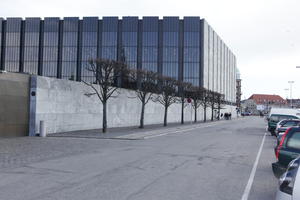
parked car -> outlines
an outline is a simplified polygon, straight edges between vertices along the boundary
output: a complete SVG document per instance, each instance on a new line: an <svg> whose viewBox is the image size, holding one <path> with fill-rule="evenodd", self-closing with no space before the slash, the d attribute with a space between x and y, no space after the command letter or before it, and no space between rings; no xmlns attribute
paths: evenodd
<svg viewBox="0 0 300 200"><path fill-rule="evenodd" d="M251 112L242 112L241 115L244 116L251 116Z"/></svg>
<svg viewBox="0 0 300 200"><path fill-rule="evenodd" d="M287 129L283 136L282 137L279 144L275 147L275 154L278 162L272 163L272 168L274 175L278 178L285 172L289 163L300 155L300 128L297 128L293 127L288 129Z"/></svg>
<svg viewBox="0 0 300 200"><path fill-rule="evenodd" d="M277 124L275 132L277 137L277 139L279 142L281 138L284 133L288 128L293 127L299 127L300 125L300 119L290 119L288 120L282 120L279 122Z"/></svg>
<svg viewBox="0 0 300 200"><path fill-rule="evenodd" d="M300 157L298 157L290 162L285 173L281 176L279 180L279 184L276 195L276 200L285 200L300 199L300 170L297 169L299 169L300 161Z"/></svg>
<svg viewBox="0 0 300 200"><path fill-rule="evenodd" d="M277 123L281 121L281 120L288 119L299 119L300 115L300 111L297 109L292 109L276 108L272 108L269 115L267 119L268 121L268 130L271 134L272 135L276 136L275 130L276 130Z"/></svg>

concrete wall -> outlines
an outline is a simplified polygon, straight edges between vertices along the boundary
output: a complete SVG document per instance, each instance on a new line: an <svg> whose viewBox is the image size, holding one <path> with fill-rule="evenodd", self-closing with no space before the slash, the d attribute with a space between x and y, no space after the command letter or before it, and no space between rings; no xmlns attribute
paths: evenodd
<svg viewBox="0 0 300 200"><path fill-rule="evenodd" d="M47 78L45 77L37 77L36 100L36 133L39 129L39 120L45 120L47 127L47 132L50 133L63 132L77 130L97 129L102 127L102 105L95 95L90 97L83 94L92 92L90 88L83 83L71 81ZM139 100L135 98L127 98L135 96L135 92L130 90L120 89L118 97L110 99L108 103L108 127L138 126L141 109L141 105ZM149 101L146 107L145 116L145 124L161 124L163 120L164 107L160 104ZM181 104L174 104L170 106L168 114L168 122L180 122L181 112ZM185 118L187 122L191 119L190 108L189 106L185 108ZM198 119L199 121L203 119L203 113L201 107L198 112ZM208 109L207 115L207 119L210 119L210 109ZM227 110L232 112L233 108L228 107Z"/></svg>
<svg viewBox="0 0 300 200"><path fill-rule="evenodd" d="M0 137L17 136L24 136L28 134L29 112L29 75L10 73L0 73Z"/></svg>

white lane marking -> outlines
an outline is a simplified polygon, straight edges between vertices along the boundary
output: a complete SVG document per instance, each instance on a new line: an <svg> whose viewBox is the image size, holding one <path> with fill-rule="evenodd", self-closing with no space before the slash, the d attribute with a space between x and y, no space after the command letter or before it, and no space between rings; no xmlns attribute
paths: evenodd
<svg viewBox="0 0 300 200"><path fill-rule="evenodd" d="M212 125L203 126L199 126L187 129L175 131L171 132L163 133L155 135L148 136L144 137L144 139L148 139L162 136L171 134L182 133L180 132L185 132L196 129L201 128L205 128L210 127L216 125L214 124L210 124Z"/></svg>
<svg viewBox="0 0 300 200"><path fill-rule="evenodd" d="M267 134L265 131L265 133L262 140L257 156L252 169L248 182L245 189L242 197L241 200L248 200L248 199L250 192L254 179L258 164L261 154L263 147L263 145Z"/></svg>

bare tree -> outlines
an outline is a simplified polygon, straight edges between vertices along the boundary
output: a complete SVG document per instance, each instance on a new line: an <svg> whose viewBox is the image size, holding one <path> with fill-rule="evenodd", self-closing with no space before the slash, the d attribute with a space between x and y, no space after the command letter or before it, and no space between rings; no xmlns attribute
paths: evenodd
<svg viewBox="0 0 300 200"><path fill-rule="evenodd" d="M135 90L136 96L141 102L141 107L142 105L140 119L140 124L139 128L144 128L144 117L145 109L146 105L153 96L153 94L157 92L158 91L158 87L157 83L158 79L158 74L154 72L150 71L147 71L139 69L137 70L130 70L129 77L129 79L133 82L137 84L137 89Z"/></svg>
<svg viewBox="0 0 300 200"><path fill-rule="evenodd" d="M196 86L192 87L192 89L190 93L190 97L193 101L192 100L192 105L194 109L195 113L194 122L197 122L197 112L198 108L202 105L203 99L203 93L204 89L200 87L194 87Z"/></svg>
<svg viewBox="0 0 300 200"><path fill-rule="evenodd" d="M217 96L216 101L217 105L218 113L217 119L220 120L220 117L221 109L223 109L223 104L225 103L225 99L223 98L225 98L224 94L222 94L218 93Z"/></svg>
<svg viewBox="0 0 300 200"><path fill-rule="evenodd" d="M179 101L181 104L181 124L184 124L184 108L189 104L186 104L187 100L186 100L188 96L188 92L191 90L192 86L192 84L190 83L179 81L178 80L179 93L179 97L180 95Z"/></svg>
<svg viewBox="0 0 300 200"><path fill-rule="evenodd" d="M103 59L93 59L89 61L89 66L88 64L87 70L93 73L95 80L94 84L89 82L83 81L86 85L90 86L94 92L85 94L85 95L89 96L93 95L97 95L103 106L103 115L102 132L105 133L107 129L107 103L109 99L117 96L118 94L117 92L118 88L114 87L117 77L118 74L125 74L127 70L126 66L124 63L111 60Z"/></svg>
<svg viewBox="0 0 300 200"><path fill-rule="evenodd" d="M200 102L200 103L203 107L203 121L206 122L207 118L207 108L208 108L210 104L209 100L210 92L212 92L203 88L202 94L202 98Z"/></svg>
<svg viewBox="0 0 300 200"><path fill-rule="evenodd" d="M158 102L164 106L164 126L167 126L167 118L168 110L169 106L177 102L178 102L177 92L178 86L178 82L176 79L168 77L159 76L158 81L159 79L159 95L157 95L157 97L153 99L154 102Z"/></svg>
<svg viewBox="0 0 300 200"><path fill-rule="evenodd" d="M217 106L219 93L211 91L210 90L209 97L209 104L211 107L211 121L215 120L214 119L214 110L217 109Z"/></svg>

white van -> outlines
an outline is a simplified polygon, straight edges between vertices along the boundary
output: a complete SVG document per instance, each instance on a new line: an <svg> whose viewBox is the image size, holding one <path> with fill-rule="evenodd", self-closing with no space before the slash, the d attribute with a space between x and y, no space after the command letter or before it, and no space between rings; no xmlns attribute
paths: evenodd
<svg viewBox="0 0 300 200"><path fill-rule="evenodd" d="M284 119L300 119L300 110L296 109L286 108L272 108L268 117L268 131L270 131L272 135L275 135L275 130L278 122Z"/></svg>

